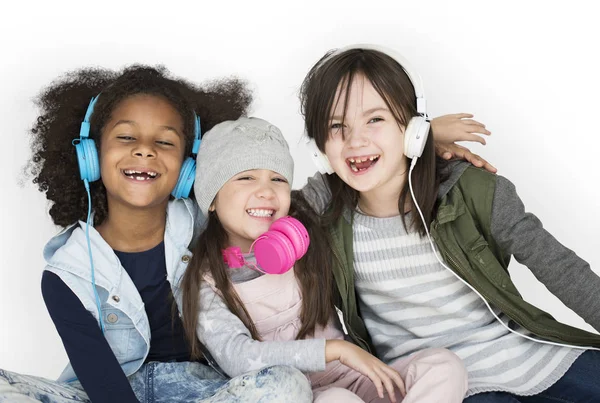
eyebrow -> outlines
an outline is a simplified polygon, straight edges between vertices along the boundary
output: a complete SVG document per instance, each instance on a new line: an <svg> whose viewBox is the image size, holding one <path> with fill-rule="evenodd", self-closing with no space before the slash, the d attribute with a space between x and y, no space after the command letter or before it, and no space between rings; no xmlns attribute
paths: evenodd
<svg viewBox="0 0 600 403"><path fill-rule="evenodd" d="M135 126L137 126L137 122L130 120L119 120L113 125L113 129L119 125L123 124L127 124ZM179 131L175 128L171 126L165 125L159 127L161 128L161 129L174 132L175 134L180 135Z"/></svg>
<svg viewBox="0 0 600 403"><path fill-rule="evenodd" d="M366 116L380 111L383 112L390 112L388 108L386 107L379 106L377 107L371 108L363 112L363 116ZM337 115L333 115L330 119L331 120L342 120L342 116Z"/></svg>

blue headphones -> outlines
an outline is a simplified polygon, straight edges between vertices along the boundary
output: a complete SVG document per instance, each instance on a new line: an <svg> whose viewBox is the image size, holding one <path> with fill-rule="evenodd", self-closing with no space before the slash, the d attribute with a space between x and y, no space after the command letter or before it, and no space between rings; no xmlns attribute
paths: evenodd
<svg viewBox="0 0 600 403"><path fill-rule="evenodd" d="M196 155L199 149L201 141L200 134L201 136L201 129L200 118L194 113L195 120L194 137L191 156L186 158L181 168L179 178L176 185L171 194L177 199L189 197L195 178L196 166Z"/></svg>
<svg viewBox="0 0 600 403"><path fill-rule="evenodd" d="M81 179L85 182L92 182L100 179L100 168L97 149L94 140L89 138L90 130L90 119L94 109L98 96L92 98L90 102L80 129L80 138L73 140L72 144L75 145ZM192 150L192 155L185 160L181 168L177 184L171 193L176 199L189 197L195 177L196 165L196 155L199 149L201 141L201 129L200 118L194 113L195 118L194 139Z"/></svg>
<svg viewBox="0 0 600 403"><path fill-rule="evenodd" d="M89 138L90 130L90 119L94 109L98 96L92 98L86 112L84 120L81 125L80 132L80 138L72 141L72 143L75 147L77 156L81 179L84 181L91 182L98 180L100 177L100 169L97 150L94 140Z"/></svg>

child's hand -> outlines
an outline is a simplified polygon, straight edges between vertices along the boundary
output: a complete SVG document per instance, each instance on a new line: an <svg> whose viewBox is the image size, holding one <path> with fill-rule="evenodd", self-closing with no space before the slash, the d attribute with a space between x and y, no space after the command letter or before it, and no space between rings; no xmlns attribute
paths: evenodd
<svg viewBox="0 0 600 403"><path fill-rule="evenodd" d="M460 141L474 141L486 145L485 139L480 135L489 135L492 133L486 129L484 124L472 119L473 115L469 114L461 113L457 114L445 115L432 119L431 126L434 137L436 152L437 155L447 160L454 158L464 159L477 167L482 167L491 172L495 173L497 169L484 159L478 155L473 153L467 148L454 143Z"/></svg>
<svg viewBox="0 0 600 403"><path fill-rule="evenodd" d="M394 387L395 383L403 396L406 394L404 383L398 372L359 347L349 342L342 340L327 340L326 345L326 362L338 360L343 364L353 369L370 378L376 386L379 398L384 398L384 386L387 391L392 402L396 402Z"/></svg>
<svg viewBox="0 0 600 403"><path fill-rule="evenodd" d="M485 139L480 135L491 135L491 132L486 129L484 124L474 120L472 114L462 113L439 116L431 120L431 128L434 135L434 139L436 143L446 144L453 143L457 141L474 141L486 145Z"/></svg>

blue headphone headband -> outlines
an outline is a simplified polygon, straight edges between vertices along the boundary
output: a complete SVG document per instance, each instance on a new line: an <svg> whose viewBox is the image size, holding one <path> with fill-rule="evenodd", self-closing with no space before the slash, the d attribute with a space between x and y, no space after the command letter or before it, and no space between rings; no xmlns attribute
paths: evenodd
<svg viewBox="0 0 600 403"><path fill-rule="evenodd" d="M92 98L89 104L85 115L84 120L81 125L80 132L80 138L89 138L90 128L90 120L96 103L99 96L98 94L96 97L92 97Z"/></svg>
<svg viewBox="0 0 600 403"><path fill-rule="evenodd" d="M195 120L195 124L194 135L195 136L192 149L192 154L195 155L198 153L201 141L201 125L200 118L194 113Z"/></svg>

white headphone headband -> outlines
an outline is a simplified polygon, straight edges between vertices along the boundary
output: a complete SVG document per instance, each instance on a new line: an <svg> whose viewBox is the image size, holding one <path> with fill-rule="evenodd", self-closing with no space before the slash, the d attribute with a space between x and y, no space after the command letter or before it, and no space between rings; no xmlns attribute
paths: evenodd
<svg viewBox="0 0 600 403"><path fill-rule="evenodd" d="M398 53L390 49L378 45L368 44L354 44L339 49L335 51L324 60L323 60L321 64L338 55L349 50L358 49L374 50L387 55L395 60L403 69L413 85L417 101L417 112L426 118L427 114L426 102L422 80L419 74L414 70L406 59Z"/></svg>

